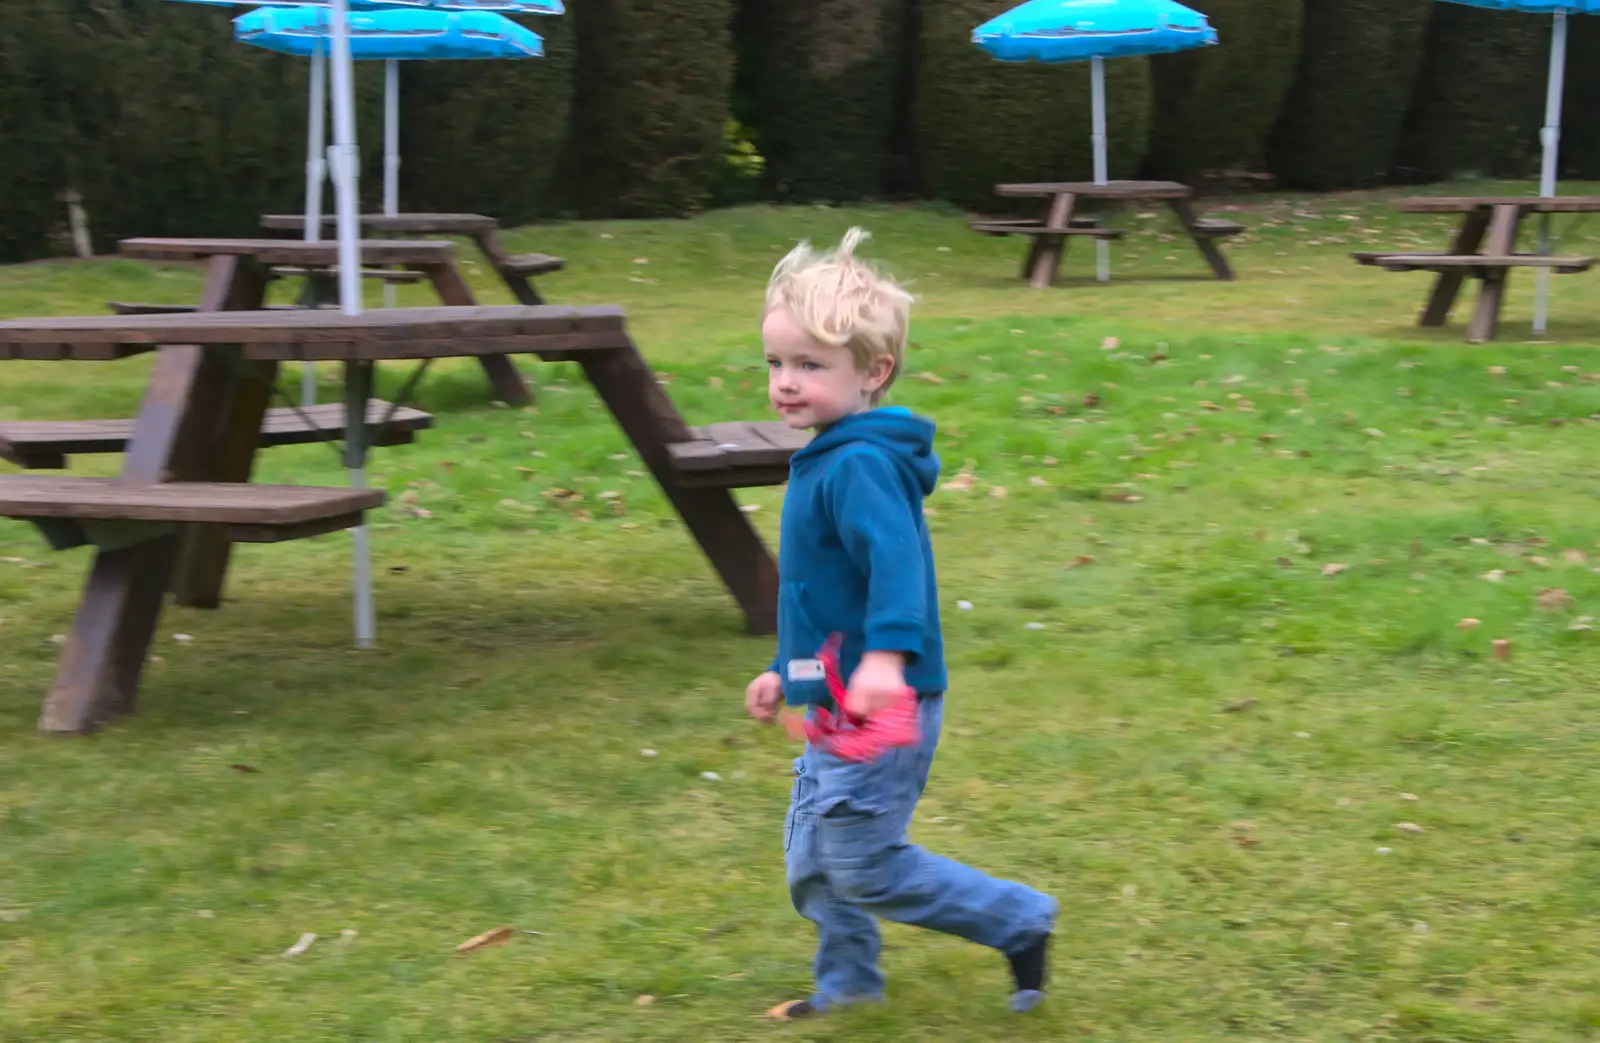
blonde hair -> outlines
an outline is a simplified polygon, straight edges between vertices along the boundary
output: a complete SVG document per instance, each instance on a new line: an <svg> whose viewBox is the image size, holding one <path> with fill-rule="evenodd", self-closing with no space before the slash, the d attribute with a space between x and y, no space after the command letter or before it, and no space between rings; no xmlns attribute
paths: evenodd
<svg viewBox="0 0 1600 1043"><path fill-rule="evenodd" d="M913 295L871 265L854 257L857 246L871 236L865 230L853 226L834 250L818 254L804 240L775 266L767 287L763 317L781 308L808 334L821 343L849 348L858 369L863 371L885 355L894 363L888 378L873 396L873 403L880 401L901 371L908 334Z"/></svg>

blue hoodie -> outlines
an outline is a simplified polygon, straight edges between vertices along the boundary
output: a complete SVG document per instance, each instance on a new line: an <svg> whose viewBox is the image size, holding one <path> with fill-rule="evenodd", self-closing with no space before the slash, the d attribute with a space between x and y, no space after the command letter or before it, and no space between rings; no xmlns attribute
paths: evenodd
<svg viewBox="0 0 1600 1043"><path fill-rule="evenodd" d="M787 704L829 703L826 685L802 667L791 672L791 661L813 659L832 633L843 634L840 670L847 684L865 651L894 651L906 655L906 681L920 694L942 693L947 686L933 556L921 502L935 487L941 465L931 446L936 425L899 407L884 407L847 416L824 430L793 456L781 521L779 560L778 655L771 667L781 676Z"/></svg>

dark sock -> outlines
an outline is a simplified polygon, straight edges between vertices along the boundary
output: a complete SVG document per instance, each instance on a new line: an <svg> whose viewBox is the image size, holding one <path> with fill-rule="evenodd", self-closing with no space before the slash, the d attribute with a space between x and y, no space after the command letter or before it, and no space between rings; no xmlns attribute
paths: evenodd
<svg viewBox="0 0 1600 1043"><path fill-rule="evenodd" d="M1037 992L1043 990L1047 969L1047 956L1051 935L1045 934L1026 949L1007 955L1015 982L1017 992Z"/></svg>

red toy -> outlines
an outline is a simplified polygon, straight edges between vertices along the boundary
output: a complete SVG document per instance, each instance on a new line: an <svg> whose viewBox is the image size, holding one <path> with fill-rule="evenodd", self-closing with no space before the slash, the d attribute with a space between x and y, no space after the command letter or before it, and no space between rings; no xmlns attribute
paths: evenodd
<svg viewBox="0 0 1600 1043"><path fill-rule="evenodd" d="M834 633L819 652L818 657L824 668L826 683L838 713L834 713L821 706L815 707L814 718L803 722L804 736L815 746L840 759L854 761L870 761L891 748L915 745L920 739L917 695L911 687L905 687L890 706L866 719L853 713L847 708L847 690L839 670L839 653L843 636Z"/></svg>

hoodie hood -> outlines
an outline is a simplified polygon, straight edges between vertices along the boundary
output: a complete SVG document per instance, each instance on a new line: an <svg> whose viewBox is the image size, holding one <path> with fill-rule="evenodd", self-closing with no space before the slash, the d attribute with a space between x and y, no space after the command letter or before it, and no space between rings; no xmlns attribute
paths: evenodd
<svg viewBox="0 0 1600 1043"><path fill-rule="evenodd" d="M881 407L846 416L820 432L792 458L791 467L800 472L831 451L851 443L866 442L880 447L927 497L935 490L940 470L940 460L933 450L933 438L937 428L933 421L916 415L902 407Z"/></svg>

